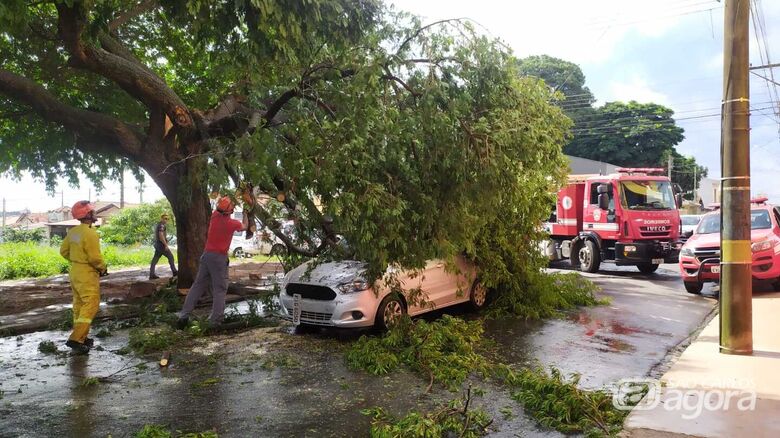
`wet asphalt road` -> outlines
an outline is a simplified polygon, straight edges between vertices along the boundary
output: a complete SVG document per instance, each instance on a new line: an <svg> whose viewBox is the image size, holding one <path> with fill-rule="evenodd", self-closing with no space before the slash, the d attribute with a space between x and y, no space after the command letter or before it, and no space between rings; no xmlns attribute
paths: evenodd
<svg viewBox="0 0 780 438"><path fill-rule="evenodd" d="M153 355L145 358L115 354L127 341L126 330L98 341L105 351L93 351L88 357L46 355L37 351L39 341L54 338L61 345L68 333L42 332L0 339L0 436L132 436L146 424L158 424L186 432L217 431L220 436L367 436L369 422L359 409L382 405L395 415L426 409L458 395L435 387L431 394L424 393L428 382L404 370L381 378L347 369L342 352L358 334L331 333L295 334L288 325L274 328L203 338L174 353L171 367L160 370ZM713 297L687 295L674 266L665 266L653 275L642 275L632 268L617 268L606 265L601 273L588 276L600 286L611 304L572 312L563 318L540 321L509 319L487 321L487 335L498 343L500 356L509 363L554 366L566 372L581 373L583 387L600 387L620 379L657 373L669 353L699 327L717 304ZM485 392L472 401L494 415L490 436L549 436L558 434L538 428L504 390L475 378L474 384ZM104 377L115 373L110 382L84 386L85 377ZM463 308L452 308L447 313L468 315Z"/></svg>

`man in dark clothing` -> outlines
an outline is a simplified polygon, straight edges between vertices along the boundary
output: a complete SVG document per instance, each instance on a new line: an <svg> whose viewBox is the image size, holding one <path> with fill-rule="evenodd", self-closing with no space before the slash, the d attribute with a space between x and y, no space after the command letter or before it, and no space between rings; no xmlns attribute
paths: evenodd
<svg viewBox="0 0 780 438"><path fill-rule="evenodd" d="M163 255L167 258L174 278L178 273L174 261L173 255L168 245L166 230L166 225L169 218L167 214L162 214L160 222L156 225L155 232L155 241L154 243L155 253L151 262L149 278L154 279L160 278L155 273L156 264Z"/></svg>

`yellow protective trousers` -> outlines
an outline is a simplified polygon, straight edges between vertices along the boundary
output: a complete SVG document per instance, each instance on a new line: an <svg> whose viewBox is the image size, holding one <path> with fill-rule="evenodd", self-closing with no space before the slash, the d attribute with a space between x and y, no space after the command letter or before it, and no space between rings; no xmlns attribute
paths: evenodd
<svg viewBox="0 0 780 438"><path fill-rule="evenodd" d="M68 339L83 343L88 335L92 321L99 309L100 298L99 283L99 274L92 266L85 264L77 263L73 263L70 270L71 287L73 292L73 332Z"/></svg>
<svg viewBox="0 0 780 438"><path fill-rule="evenodd" d="M91 323L98 311L100 302L99 281L99 273L106 270L106 266L101 254L99 246L99 237L94 229L85 223L73 228L69 231L60 248L60 254L71 262L70 276L71 286L73 293L73 331L69 339L83 344L90 330Z"/></svg>

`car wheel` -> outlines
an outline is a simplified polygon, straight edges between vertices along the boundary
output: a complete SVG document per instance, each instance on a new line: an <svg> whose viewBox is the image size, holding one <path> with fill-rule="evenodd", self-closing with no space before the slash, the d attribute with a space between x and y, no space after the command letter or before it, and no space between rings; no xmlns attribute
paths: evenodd
<svg viewBox="0 0 780 438"><path fill-rule="evenodd" d="M285 245L281 244L274 244L271 249L269 255L272 256L282 256L286 255L287 251L287 249Z"/></svg>
<svg viewBox="0 0 780 438"><path fill-rule="evenodd" d="M687 292L691 294L700 294L703 288L703 284L700 282L684 282L684 285Z"/></svg>
<svg viewBox="0 0 780 438"><path fill-rule="evenodd" d="M381 330L386 330L405 314L407 310L401 298L396 294L390 294L383 299L378 308L375 320L375 326Z"/></svg>
<svg viewBox="0 0 780 438"><path fill-rule="evenodd" d="M480 280L475 280L471 288L469 299L469 303L471 308L475 311L482 309L485 305L487 301L488 290L478 281Z"/></svg>
<svg viewBox="0 0 780 438"><path fill-rule="evenodd" d="M244 257L244 253L243 249L239 247L233 250L233 257L240 258Z"/></svg>
<svg viewBox="0 0 780 438"><path fill-rule="evenodd" d="M660 265L656 264L648 263L644 263L642 264L638 264L637 267L641 273L646 274L651 274L655 272L656 272Z"/></svg>
<svg viewBox="0 0 780 438"><path fill-rule="evenodd" d="M578 253L578 258L580 269L585 272L594 273L599 270L600 262L600 254L596 245L593 241L587 240L579 248Z"/></svg>

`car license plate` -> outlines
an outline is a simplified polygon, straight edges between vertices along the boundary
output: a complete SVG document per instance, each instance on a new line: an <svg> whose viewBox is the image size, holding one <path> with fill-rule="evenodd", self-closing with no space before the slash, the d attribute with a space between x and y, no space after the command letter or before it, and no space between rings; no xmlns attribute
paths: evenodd
<svg viewBox="0 0 780 438"><path fill-rule="evenodd" d="M302 298L300 294L294 294L293 297L293 313L292 311L293 324L297 326L301 324L300 318L301 320L301 300Z"/></svg>
<svg viewBox="0 0 780 438"><path fill-rule="evenodd" d="M662 258L658 258L656 259L652 259L652 264L662 264L664 263L664 259Z"/></svg>
<svg viewBox="0 0 780 438"><path fill-rule="evenodd" d="M711 272L714 273L720 273L720 267L718 266L714 266L712 267L711 268Z"/></svg>

